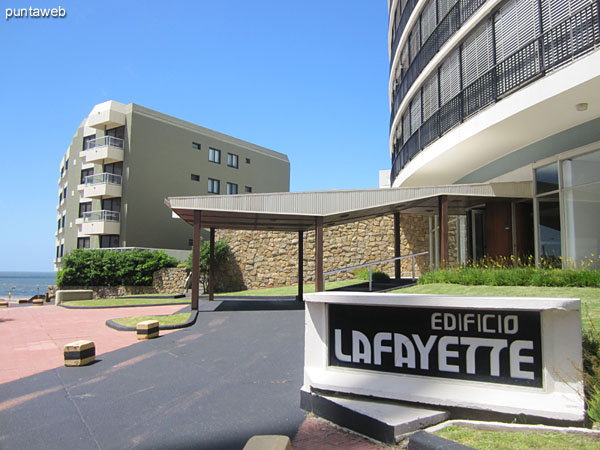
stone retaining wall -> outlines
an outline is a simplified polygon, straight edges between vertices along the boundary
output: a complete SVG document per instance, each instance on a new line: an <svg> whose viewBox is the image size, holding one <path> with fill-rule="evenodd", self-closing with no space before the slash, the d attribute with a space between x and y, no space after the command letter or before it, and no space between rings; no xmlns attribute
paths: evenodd
<svg viewBox="0 0 600 450"><path fill-rule="evenodd" d="M167 294L182 293L185 291L185 281L187 277L187 269L179 267L174 268L167 268L159 270L153 274L153 286L67 286L60 288L63 290L76 290L85 289L94 291L94 299L101 298L111 298L130 295L141 295L163 293ZM57 286L48 286L48 297L50 300L55 298Z"/></svg>
<svg viewBox="0 0 600 450"><path fill-rule="evenodd" d="M239 290L245 287L250 289L287 286L297 284L298 233L225 230L216 230L216 240L225 240L229 243L235 266L228 268L242 276L242 280L236 279L236 288L226 290ZM345 267L392 258L394 254L393 216L387 216L326 228L324 232L324 272ZM429 251L429 217L416 215L401 215L401 254L406 255L425 251ZM304 279L306 283L314 282L314 231L304 232ZM429 256L416 257L416 276L429 268ZM355 277L351 272L339 272L326 277L326 281L342 280ZM373 268L386 272L389 276L394 276L394 263L387 263ZM402 260L402 272L404 276L411 276L412 266L410 259Z"/></svg>

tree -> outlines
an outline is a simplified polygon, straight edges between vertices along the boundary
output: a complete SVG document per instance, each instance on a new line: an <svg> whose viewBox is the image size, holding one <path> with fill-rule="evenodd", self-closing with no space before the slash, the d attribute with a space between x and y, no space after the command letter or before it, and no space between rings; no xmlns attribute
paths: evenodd
<svg viewBox="0 0 600 450"><path fill-rule="evenodd" d="M218 286L222 285L223 269L225 268L231 252L227 241L216 241L214 251L214 260L215 282L216 291ZM199 281L203 288L204 292L208 291L208 287L210 250L210 241L204 241L200 244L199 261ZM186 262L186 266L188 270L192 271L193 251L189 256Z"/></svg>

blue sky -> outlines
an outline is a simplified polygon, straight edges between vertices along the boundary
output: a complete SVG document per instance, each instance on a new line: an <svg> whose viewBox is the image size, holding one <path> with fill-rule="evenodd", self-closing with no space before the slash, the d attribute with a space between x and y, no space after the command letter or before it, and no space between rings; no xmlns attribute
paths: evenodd
<svg viewBox="0 0 600 450"><path fill-rule="evenodd" d="M298 2L277 0L179 1L40 1L33 4L18 0L1 3L0 40L3 49L0 76L0 126L2 165L0 180L0 271L51 271L55 248L56 210L58 195L59 164L78 126L94 105L107 100L138 104L287 154L291 163L291 191L367 188L378 187L378 170L391 168L388 150L389 107L388 102L387 4L385 0L305 0ZM54 7L61 6L68 12L64 19L5 19L5 8Z"/></svg>

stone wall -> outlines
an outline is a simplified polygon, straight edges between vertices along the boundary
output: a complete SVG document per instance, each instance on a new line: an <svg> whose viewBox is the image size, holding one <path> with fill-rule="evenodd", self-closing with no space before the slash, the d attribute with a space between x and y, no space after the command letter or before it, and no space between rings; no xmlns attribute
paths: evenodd
<svg viewBox="0 0 600 450"><path fill-rule="evenodd" d="M185 292L185 283L187 276L187 269L179 267L174 268L167 268L159 270L153 274L153 286L69 286L60 288L64 290L74 290L83 289L92 290L94 294L94 299L101 298L111 298L130 295L142 295L162 293L169 294ZM54 299L57 288L56 286L48 286L48 300Z"/></svg>
<svg viewBox="0 0 600 450"><path fill-rule="evenodd" d="M228 290L250 289L287 286L297 284L298 233L225 230L217 230L216 240L227 240L232 251L232 259L228 269L234 274L235 288L224 286ZM393 216L387 216L331 227L324 229L324 272L346 267L392 258L394 254ZM428 220L427 216L409 215L401 215L401 254L406 255L429 250ZM306 283L314 282L314 231L304 232L304 279ZM416 257L416 276L429 268L429 256ZM327 281L343 280L355 277L351 272L339 272L325 277ZM394 264L390 262L373 268L385 272L390 276L394 276ZM411 276L412 266L410 259L402 260L402 276Z"/></svg>

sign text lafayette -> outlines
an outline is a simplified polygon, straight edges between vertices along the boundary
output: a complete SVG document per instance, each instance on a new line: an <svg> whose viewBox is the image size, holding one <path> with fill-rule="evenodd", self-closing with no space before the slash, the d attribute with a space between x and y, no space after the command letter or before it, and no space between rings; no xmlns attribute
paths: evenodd
<svg viewBox="0 0 600 450"><path fill-rule="evenodd" d="M543 388L540 313L535 311L427 308L357 306L338 304L329 304L329 365L355 369L516 385Z"/></svg>

